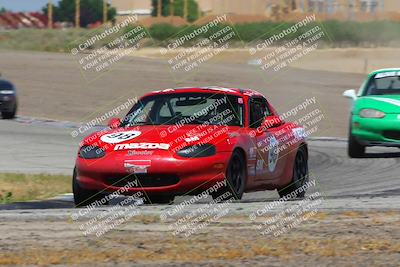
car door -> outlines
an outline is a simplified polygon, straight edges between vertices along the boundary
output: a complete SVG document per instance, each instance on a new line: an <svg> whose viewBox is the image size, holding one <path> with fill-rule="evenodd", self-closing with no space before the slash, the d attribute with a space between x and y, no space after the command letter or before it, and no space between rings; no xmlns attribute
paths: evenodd
<svg viewBox="0 0 400 267"><path fill-rule="evenodd" d="M255 97L250 100L250 127L255 129L256 134L255 138L257 155L256 168L256 180L267 184L279 179L285 169L286 160L288 155L288 148L285 143L285 139L287 130L284 124L266 129L262 124L267 116L277 115L275 111L270 108L266 99L262 97Z"/></svg>
<svg viewBox="0 0 400 267"><path fill-rule="evenodd" d="M265 98L259 97L252 97L249 101L249 117L249 127L254 134L254 145L256 152L256 158L255 175L257 181L262 181L266 179L274 179L273 175L268 171L268 162L269 158L268 155L269 153L268 148L270 141L271 133L262 128L262 123L267 116L272 114L271 113L266 102Z"/></svg>

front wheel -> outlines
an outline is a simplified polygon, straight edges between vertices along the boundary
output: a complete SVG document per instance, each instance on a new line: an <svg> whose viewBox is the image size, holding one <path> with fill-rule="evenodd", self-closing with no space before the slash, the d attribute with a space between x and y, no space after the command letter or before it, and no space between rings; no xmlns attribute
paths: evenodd
<svg viewBox="0 0 400 267"><path fill-rule="evenodd" d="M242 154L236 149L232 154L231 158L228 165L226 173L226 182L227 182L225 187L220 189L212 195L213 199L216 199L228 192L230 193L228 198L232 198L239 200L242 198L244 191L245 187L246 173L246 165L245 160Z"/></svg>
<svg viewBox="0 0 400 267"><path fill-rule="evenodd" d="M361 158L365 156L365 146L360 145L354 136L350 133L348 143L348 154L350 158Z"/></svg>
<svg viewBox="0 0 400 267"><path fill-rule="evenodd" d="M2 112L2 114L1 114L4 120L5 119L14 119L16 115L17 109L17 105L15 104L14 108L10 111L6 112Z"/></svg>
<svg viewBox="0 0 400 267"><path fill-rule="evenodd" d="M292 180L290 184L284 188L277 190L281 198L288 195L294 196L296 198L304 198L305 190L298 190L309 180L308 159L308 154L306 148L302 145L297 152L294 164L293 171Z"/></svg>
<svg viewBox="0 0 400 267"><path fill-rule="evenodd" d="M73 176L72 186L73 190L74 200L75 207L84 207L94 203L97 201L100 203L108 204L108 201L102 200L103 195L98 191L93 190L89 190L82 188L77 180L77 176L76 169L74 169Z"/></svg>

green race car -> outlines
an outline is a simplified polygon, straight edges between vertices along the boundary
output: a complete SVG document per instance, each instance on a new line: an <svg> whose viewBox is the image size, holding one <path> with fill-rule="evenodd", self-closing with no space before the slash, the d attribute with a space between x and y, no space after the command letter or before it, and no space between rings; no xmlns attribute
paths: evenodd
<svg viewBox="0 0 400 267"><path fill-rule="evenodd" d="M388 69L378 70L371 73L361 87L358 93L354 90L346 90L343 95L354 100L351 113L348 148L348 153L351 158L360 158L364 156L366 147L373 146L400 147L400 68L398 69Z"/></svg>

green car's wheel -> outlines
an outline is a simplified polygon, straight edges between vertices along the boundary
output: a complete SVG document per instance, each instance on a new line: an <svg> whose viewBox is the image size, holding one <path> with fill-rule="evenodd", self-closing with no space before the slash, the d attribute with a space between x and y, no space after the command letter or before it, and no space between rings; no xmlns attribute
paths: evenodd
<svg viewBox="0 0 400 267"><path fill-rule="evenodd" d="M355 137L352 134L352 130L350 126L350 129L348 141L348 154L350 158L360 158L364 157L365 153L365 146L359 144Z"/></svg>

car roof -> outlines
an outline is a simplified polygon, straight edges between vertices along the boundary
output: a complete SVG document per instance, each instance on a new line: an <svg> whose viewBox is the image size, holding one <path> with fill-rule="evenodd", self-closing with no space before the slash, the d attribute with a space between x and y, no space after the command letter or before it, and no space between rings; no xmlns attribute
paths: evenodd
<svg viewBox="0 0 400 267"><path fill-rule="evenodd" d="M7 88L14 89L14 85L10 82L6 80L0 79L0 86L7 87Z"/></svg>
<svg viewBox="0 0 400 267"><path fill-rule="evenodd" d="M171 93L202 92L222 93L235 95L244 96L244 95L249 96L261 96L263 95L254 90L249 89L235 88L228 87L212 86L206 86L204 87L183 87L173 88L155 91L151 92L149 95L155 94L166 93Z"/></svg>
<svg viewBox="0 0 400 267"><path fill-rule="evenodd" d="M399 71L400 73L400 68L385 68L383 69L379 69L372 72L371 72L369 76L372 76L377 74L380 73L388 72L393 71Z"/></svg>

